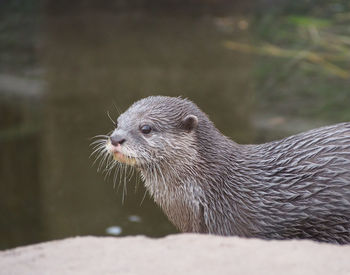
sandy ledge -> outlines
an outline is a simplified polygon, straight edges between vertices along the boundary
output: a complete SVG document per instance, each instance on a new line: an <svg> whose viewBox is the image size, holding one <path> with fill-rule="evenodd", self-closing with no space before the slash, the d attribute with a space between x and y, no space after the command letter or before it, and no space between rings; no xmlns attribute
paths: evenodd
<svg viewBox="0 0 350 275"><path fill-rule="evenodd" d="M342 246L318 243L310 241L267 241L252 239L243 239L235 237L225 237L189 234L178 234L159 239L153 239L141 236L131 237L78 237L17 248L0 252L0 274L16 275L21 274L85 274L187 274L269 274L328 274L350 274L350 245Z"/></svg>

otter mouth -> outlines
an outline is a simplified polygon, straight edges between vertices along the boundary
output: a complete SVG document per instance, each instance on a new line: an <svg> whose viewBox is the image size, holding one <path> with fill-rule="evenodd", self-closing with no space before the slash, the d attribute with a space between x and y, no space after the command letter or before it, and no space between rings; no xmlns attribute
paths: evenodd
<svg viewBox="0 0 350 275"><path fill-rule="evenodd" d="M122 163L133 166L136 164L136 159L132 157L128 156L125 155L120 152L112 152L113 156L114 159L119 162Z"/></svg>
<svg viewBox="0 0 350 275"><path fill-rule="evenodd" d="M113 155L114 160L118 161L118 162L132 166L134 166L136 163L136 158L126 155L121 152L121 147L120 145L116 146L112 145L110 141L111 140L108 140L106 146L109 153Z"/></svg>

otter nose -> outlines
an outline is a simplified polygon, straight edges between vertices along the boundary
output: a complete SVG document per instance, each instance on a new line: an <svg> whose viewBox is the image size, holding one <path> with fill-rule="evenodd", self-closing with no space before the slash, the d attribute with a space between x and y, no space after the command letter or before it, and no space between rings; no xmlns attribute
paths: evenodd
<svg viewBox="0 0 350 275"><path fill-rule="evenodd" d="M120 144L120 145L124 143L125 142L125 138L119 135L113 135L110 137L111 143L112 145L117 146Z"/></svg>

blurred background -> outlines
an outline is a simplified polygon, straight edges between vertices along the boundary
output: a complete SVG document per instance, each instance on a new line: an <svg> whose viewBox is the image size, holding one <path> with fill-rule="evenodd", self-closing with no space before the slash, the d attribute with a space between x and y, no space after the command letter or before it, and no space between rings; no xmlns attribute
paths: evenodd
<svg viewBox="0 0 350 275"><path fill-rule="evenodd" d="M199 105L210 117L224 134L241 143L258 143L268 141L326 124L350 120L350 2L346 0L186 0L105 0L60 0L0 0L0 249L78 235L131 235L140 234L157 237L177 232L147 194L143 201L145 192L142 183L137 185L135 177L128 182L126 199L122 202L122 188L118 189L112 177L105 179L103 174L96 171L89 145L93 136L107 133L114 128L106 113L115 118L136 100L151 95L167 95L188 97Z"/></svg>

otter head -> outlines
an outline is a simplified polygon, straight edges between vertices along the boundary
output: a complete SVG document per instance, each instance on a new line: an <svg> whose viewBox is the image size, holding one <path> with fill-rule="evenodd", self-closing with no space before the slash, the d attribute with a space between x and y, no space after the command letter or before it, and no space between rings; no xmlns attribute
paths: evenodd
<svg viewBox="0 0 350 275"><path fill-rule="evenodd" d="M110 136L106 145L107 150L114 158L118 162L136 167L144 171L151 167L180 166L191 165L197 153L196 132L199 122L198 114L202 112L191 102L185 99L159 96L152 96L138 101L131 106L128 110L119 116L116 124L116 128Z"/></svg>

